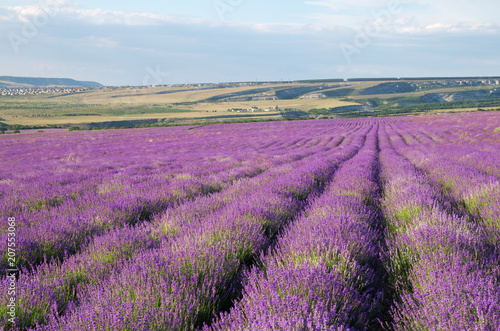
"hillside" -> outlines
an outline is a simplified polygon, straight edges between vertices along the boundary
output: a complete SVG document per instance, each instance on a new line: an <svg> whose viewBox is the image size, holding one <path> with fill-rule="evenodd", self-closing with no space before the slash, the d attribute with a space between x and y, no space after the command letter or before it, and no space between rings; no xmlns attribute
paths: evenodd
<svg viewBox="0 0 500 331"><path fill-rule="evenodd" d="M72 87L46 87L3 90L0 94L0 121L6 125L3 129L25 129L29 127L100 128L212 123L231 121L261 121L299 119L405 115L415 115L463 111L493 110L500 109L500 78L487 78L481 79L463 78L459 79L388 81L361 79L329 82L323 81L310 83L298 82L270 82L170 85L166 86L90 87L86 85L88 89ZM68 83L68 80L41 79L27 80L23 83ZM6 84L0 76L0 84ZM73 85L79 83L69 79Z"/></svg>
<svg viewBox="0 0 500 331"><path fill-rule="evenodd" d="M22 77L0 76L0 87L8 88L11 87L40 87L57 86L80 87L86 86L87 87L102 87L102 84L97 82L87 81L77 81L73 79L65 78L44 78Z"/></svg>

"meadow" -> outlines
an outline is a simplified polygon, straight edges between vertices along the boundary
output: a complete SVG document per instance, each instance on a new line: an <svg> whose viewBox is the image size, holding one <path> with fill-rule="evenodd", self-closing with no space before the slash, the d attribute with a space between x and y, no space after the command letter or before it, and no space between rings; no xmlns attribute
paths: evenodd
<svg viewBox="0 0 500 331"><path fill-rule="evenodd" d="M2 290L0 296L0 327L6 330L456 330L497 330L500 323L500 117L497 111L412 117L392 117L207 125L124 130L27 132L0 136L0 262ZM15 281L4 275L17 268Z"/></svg>

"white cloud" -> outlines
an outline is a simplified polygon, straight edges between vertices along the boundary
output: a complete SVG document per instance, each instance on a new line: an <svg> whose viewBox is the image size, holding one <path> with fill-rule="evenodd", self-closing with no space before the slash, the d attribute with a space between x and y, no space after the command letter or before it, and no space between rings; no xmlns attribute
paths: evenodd
<svg viewBox="0 0 500 331"><path fill-rule="evenodd" d="M113 48L118 46L119 44L118 42L110 38L101 37L95 36L91 36L87 38L92 45L97 47L104 48Z"/></svg>
<svg viewBox="0 0 500 331"><path fill-rule="evenodd" d="M52 17L60 13L69 11L74 5L64 0L46 0L35 4L23 6L12 6L14 7L6 6L0 7L9 13L8 17L12 20L13 19L17 20L24 23L29 22L35 17L43 17L47 18Z"/></svg>
<svg viewBox="0 0 500 331"><path fill-rule="evenodd" d="M147 73L145 68L159 65L172 73L171 82L204 81L253 80L257 78L273 79L378 76L467 75L498 74L498 60L494 57L498 52L500 28L492 18L500 7L496 4L485 6L486 0L481 0L475 9L459 0L455 2L445 0L437 2L400 0L405 5L403 14L394 16L381 32L370 38L370 43L354 56L352 64L347 64L339 46L343 43L354 44L355 35L377 21L372 12L386 9L390 0L350 1L308 0L309 6L293 17L294 24L288 23L286 15L277 16L276 23L259 23L259 15L251 16L242 9L234 12L233 21L222 21L208 16L204 19L160 14L156 12L132 12L94 8L88 9L67 3L53 9L50 23L40 27L40 33L29 39L29 44L22 45L19 55L12 52L7 38L0 38L0 48L7 50L0 55L5 70L11 75L66 76L86 80L96 80L108 84L139 84ZM13 32L22 35L23 22L41 14L38 6L0 6L0 30Z"/></svg>
<svg viewBox="0 0 500 331"><path fill-rule="evenodd" d="M304 2L313 8L322 7L327 10L316 10L307 16L323 23L341 24L358 30L368 21L373 20L372 16L374 12L390 11L391 6L400 6L402 10L401 14L396 15L394 24L399 32L408 33L427 33L431 31L455 33L459 32L496 31L497 14L500 10L500 2L493 0L480 0L476 1L462 0L442 0L438 1L424 0L354 0L350 1L342 0L319 0Z"/></svg>
<svg viewBox="0 0 500 331"><path fill-rule="evenodd" d="M0 7L6 13L1 17L5 20L24 22L30 22L34 17L47 16L53 17L54 16L64 17L72 20L77 19L95 25L105 25L148 26L160 25L168 23L183 24L199 24L207 21L203 19L158 14L147 12L127 12L97 8L93 9L82 9L73 4L68 3L62 0L44 2L39 4L23 6L6 6Z"/></svg>
<svg viewBox="0 0 500 331"><path fill-rule="evenodd" d="M148 26L161 25L166 23L187 24L200 24L206 22L206 20L202 19L164 15L146 12L138 12L128 13L121 11L104 10L104 9L97 8L95 9L80 9L74 10L71 14L75 15L80 19L96 25L110 24L132 26Z"/></svg>
<svg viewBox="0 0 500 331"><path fill-rule="evenodd" d="M423 26L413 25L403 26L396 30L398 33L407 34L468 34L474 33L487 34L496 34L500 32L500 26L494 24L488 23L482 24L446 23L435 23Z"/></svg>
<svg viewBox="0 0 500 331"><path fill-rule="evenodd" d="M257 24L251 24L250 26L253 31L262 33L279 34L299 34L311 32L319 32L323 31L325 27L321 25L292 24L276 23L277 24L269 23L261 23Z"/></svg>
<svg viewBox="0 0 500 331"><path fill-rule="evenodd" d="M319 31L324 28L319 24L318 25L291 23L244 23L202 18L158 14L149 12L128 12L98 8L92 9L82 9L73 4L69 4L61 0L52 0L58 2L57 6L48 6L47 4L9 7L5 6L0 8L5 14L0 16L0 18L6 21L26 23L27 22L32 22L34 18L49 14L50 16L69 21L73 23L77 22L98 26L109 25L122 26L145 26L179 25L190 26L204 26L208 28L224 28L249 29L256 32L266 34L291 34L315 31Z"/></svg>

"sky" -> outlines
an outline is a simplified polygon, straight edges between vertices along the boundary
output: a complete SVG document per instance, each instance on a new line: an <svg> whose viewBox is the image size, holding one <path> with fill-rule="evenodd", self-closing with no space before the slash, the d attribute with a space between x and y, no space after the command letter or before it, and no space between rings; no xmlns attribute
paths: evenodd
<svg viewBox="0 0 500 331"><path fill-rule="evenodd" d="M495 18L500 10L500 2L496 0L289 0L184 0L141 1L0 0L0 75L66 78L94 81L107 85L154 85L188 83L204 83L341 78L475 76L500 76L500 25Z"/></svg>

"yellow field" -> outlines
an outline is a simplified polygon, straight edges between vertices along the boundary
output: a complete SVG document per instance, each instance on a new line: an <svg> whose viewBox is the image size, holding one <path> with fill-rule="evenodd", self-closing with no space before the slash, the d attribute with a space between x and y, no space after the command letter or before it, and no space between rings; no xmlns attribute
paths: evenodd
<svg viewBox="0 0 500 331"><path fill-rule="evenodd" d="M298 99L286 100L264 101L227 102L215 103L199 103L187 106L185 106L186 109L211 110L225 111L229 109L238 108L247 109L253 107L257 107L261 109L266 109L277 106L281 109L291 108L305 111L316 108L331 108L351 105L357 104L355 103L339 101L338 99L333 99L329 98L327 99Z"/></svg>
<svg viewBox="0 0 500 331"><path fill-rule="evenodd" d="M307 111L314 108L331 108L355 104L343 102L333 98L323 99L304 99L228 102L202 102L204 100L218 96L247 91L253 92L241 97L269 97L274 95L274 90L257 93L251 91L257 89L261 90L270 88L285 89L317 85L309 84L285 83L287 84L276 84L252 85L224 88L216 86L161 87L133 88L128 87L99 89L77 94L65 95L48 95L24 96L0 98L0 121L6 124L31 126L62 125L153 119L192 120L209 119L225 120L232 119L280 118L280 111L263 111L278 106L279 110L290 109L297 111ZM259 112L231 112L227 109L239 108L246 109L258 106Z"/></svg>
<svg viewBox="0 0 500 331"><path fill-rule="evenodd" d="M256 89L263 88L284 87L282 88L300 87L300 84L280 84L276 85L250 86L227 88L221 88L204 90L199 88L184 88L191 90L189 91L165 94L156 94L163 92L172 92L178 90L182 90L183 88L162 87L138 89L136 88L129 88L111 91L101 91L88 94L85 98L85 103L96 104L158 104L156 103L166 104L196 102L224 94L240 92Z"/></svg>
<svg viewBox="0 0 500 331"><path fill-rule="evenodd" d="M69 117L65 116L41 117L28 117L3 115L4 123L13 125L16 124L30 126L59 125L95 123L119 121L129 121L151 119L180 119L191 120L207 118L208 119L213 119L217 117L229 117L222 120L231 119L235 120L240 119L251 119L261 118L263 114L269 115L265 118L273 119L281 117L279 112L258 112L254 113L218 112L194 111L181 113L159 113L151 114L131 115L127 114L112 116L102 115L104 116L73 116Z"/></svg>

